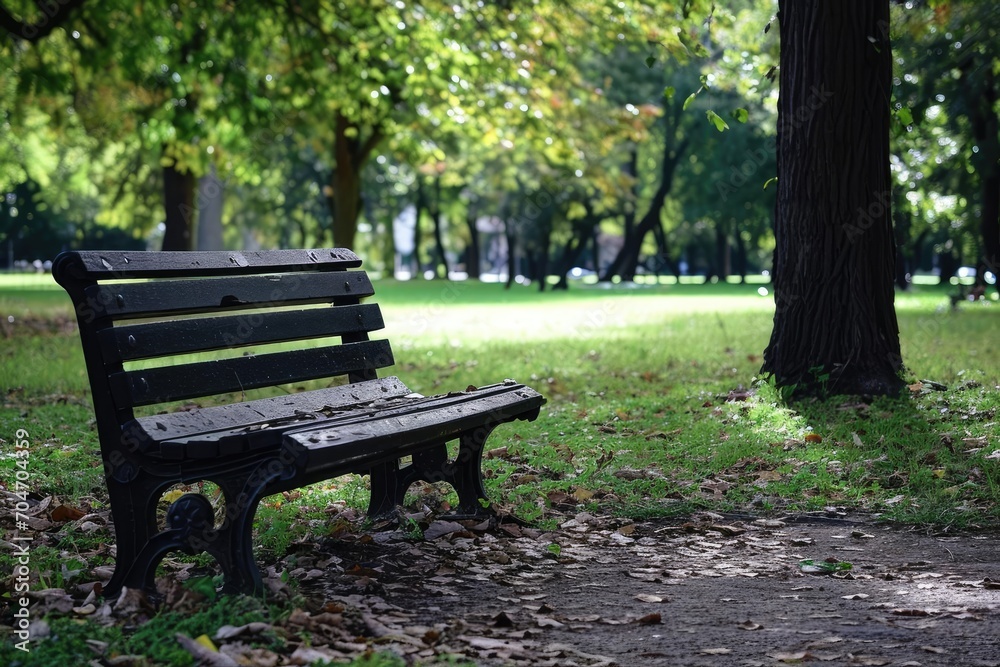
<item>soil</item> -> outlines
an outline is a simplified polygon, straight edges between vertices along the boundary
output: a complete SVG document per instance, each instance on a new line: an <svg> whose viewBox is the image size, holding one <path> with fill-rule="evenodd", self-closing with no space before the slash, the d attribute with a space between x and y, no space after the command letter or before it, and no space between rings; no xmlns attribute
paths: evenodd
<svg viewBox="0 0 1000 667"><path fill-rule="evenodd" d="M411 662L431 662L444 656L460 656L481 665L779 665L783 664L1000 666L1000 536L993 534L933 534L875 523L860 517L811 514L772 519L705 514L686 521L632 522L583 514L567 518L556 532L541 532L509 524L492 528L432 521L419 542L397 530L374 533L356 540L332 540L298 558L293 573L306 597L362 622L371 647L397 651ZM800 561L844 563L831 574L806 574ZM320 647L330 658L351 654L350 645Z"/></svg>
<svg viewBox="0 0 1000 667"><path fill-rule="evenodd" d="M547 511L547 518L559 517L559 529L543 531L508 522L459 522L414 515L403 521L360 531L358 512L344 509L329 524L344 526L336 537L306 536L263 573L272 597L294 609L275 622L206 628L203 638L176 634L177 641L202 665L217 667L307 665L323 660L337 662L377 651L394 651L409 665L459 664L572 667L665 665L722 667L796 664L1000 667L1000 534L936 532L888 525L838 510L774 518L703 513L685 520L632 521L569 511ZM49 612L137 628L155 612L142 591L126 589L117 600L100 600L92 582L69 590L51 589L36 591L35 619ZM160 583L159 607L184 615L204 608L206 598L183 580L205 574L195 563L167 558ZM93 641L94 664L150 665L143 656L117 656L108 645ZM31 624L32 641L59 640L45 620ZM106 579L111 567L94 568L91 576Z"/></svg>

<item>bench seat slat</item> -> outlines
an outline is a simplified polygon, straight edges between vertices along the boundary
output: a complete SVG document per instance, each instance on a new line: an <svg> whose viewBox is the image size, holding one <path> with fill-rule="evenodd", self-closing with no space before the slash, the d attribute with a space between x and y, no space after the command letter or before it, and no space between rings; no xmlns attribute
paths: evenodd
<svg viewBox="0 0 1000 667"><path fill-rule="evenodd" d="M60 257L65 268L53 269L54 273L70 272L67 278L78 279L90 278L96 280L138 278L157 278L198 275L239 275L265 272L269 269L285 272L294 271L336 270L360 267L361 259L350 250L341 248L321 249L296 249L249 252L219 251L182 252L176 251L142 252L118 251L87 251L63 253Z"/></svg>
<svg viewBox="0 0 1000 667"><path fill-rule="evenodd" d="M283 435L283 445L302 458L304 467L312 473L323 471L350 470L362 464L366 466L382 461L401 457L419 450L434 442L446 442L481 427L485 429L516 419L535 419L544 400L541 395L524 385L504 383L469 392L461 392L416 400L410 409L388 410L349 423L326 427L309 427Z"/></svg>
<svg viewBox="0 0 1000 667"><path fill-rule="evenodd" d="M111 393L118 407L150 405L211 395L222 394L320 378L331 377L387 367L394 363L389 343L385 340L376 340L216 360L114 373L109 378Z"/></svg>
<svg viewBox="0 0 1000 667"><path fill-rule="evenodd" d="M128 283L106 283L87 287L84 292L86 303L95 318L108 317L119 319L202 313L206 312L300 304L344 302L374 295L374 289L366 273L359 271L345 271L311 274L282 274Z"/></svg>
<svg viewBox="0 0 1000 667"><path fill-rule="evenodd" d="M169 458L180 459L187 454L186 443L196 438L211 439L214 433L245 432L256 427L285 420L294 415L318 413L329 408L348 410L377 401L396 399L410 394L410 390L395 375L389 377L292 394L221 406L213 406L194 410L140 417L124 424L122 440L138 453L150 456L167 456L160 448L164 441L184 442L185 446L181 448L174 447Z"/></svg>
<svg viewBox="0 0 1000 667"><path fill-rule="evenodd" d="M234 347L344 335L375 331L385 327L378 304L359 304L355 305L292 311L249 313L224 317L180 320L119 326L99 332L106 364L180 354L217 350Z"/></svg>

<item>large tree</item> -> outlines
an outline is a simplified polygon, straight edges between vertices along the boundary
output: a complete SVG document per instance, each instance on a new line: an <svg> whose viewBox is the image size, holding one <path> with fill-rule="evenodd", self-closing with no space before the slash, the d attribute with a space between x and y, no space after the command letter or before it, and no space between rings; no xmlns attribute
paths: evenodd
<svg viewBox="0 0 1000 667"><path fill-rule="evenodd" d="M835 3L824 0L780 0L779 5L781 40L777 161L778 185L775 220L774 282L776 306L772 336L764 355L763 371L794 395L838 393L875 395L896 394L902 386L899 336L894 307L894 246L892 229L889 154L891 51L889 36L889 0L855 0Z"/></svg>

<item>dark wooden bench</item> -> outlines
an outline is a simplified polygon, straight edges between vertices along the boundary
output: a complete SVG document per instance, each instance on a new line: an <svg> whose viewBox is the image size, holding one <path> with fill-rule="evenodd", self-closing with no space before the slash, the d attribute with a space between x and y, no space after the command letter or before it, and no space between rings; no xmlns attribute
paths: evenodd
<svg viewBox="0 0 1000 667"><path fill-rule="evenodd" d="M392 515L410 485L417 480L450 482L459 497L458 515L474 517L493 515L481 480L481 455L486 438L497 425L517 419L536 419L544 399L532 389L512 381L430 397L415 395L396 377L377 377L377 370L394 364L388 340L371 340L368 333L384 328L378 304L362 302L374 289L356 254L342 248L253 252L65 252L55 260L52 274L73 299L93 400L115 530L117 549L115 571L103 594L114 597L124 586L155 592L154 572L169 551L208 552L221 564L226 592L259 592L263 584L252 554L252 522L259 501L266 496L348 473L370 474L370 517ZM210 481L219 487L226 506L218 512L204 495L189 492L173 502L162 518L156 510L162 495L174 485ZM279 395L247 401L248 390L289 384L293 388ZM212 396L214 405L164 412L171 403ZM300 392L296 384L320 379L319 388ZM449 459L447 444L458 442L457 455Z"/></svg>

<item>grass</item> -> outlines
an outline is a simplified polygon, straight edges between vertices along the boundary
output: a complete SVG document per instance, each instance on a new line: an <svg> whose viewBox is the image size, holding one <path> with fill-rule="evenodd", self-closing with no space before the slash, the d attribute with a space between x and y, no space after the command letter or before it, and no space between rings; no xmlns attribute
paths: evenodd
<svg viewBox="0 0 1000 667"><path fill-rule="evenodd" d="M550 491L576 492L619 513L668 512L691 504L733 509L752 504L765 509L812 509L832 504L850 505L911 521L938 520L963 523L995 519L998 475L987 455L995 449L1000 363L991 352L998 308L993 304L967 304L955 312L947 308L946 290L922 286L896 300L910 382L929 378L951 389L867 406L849 402L783 405L772 388L756 379L771 327L772 299L758 294L759 285L673 285L610 290L592 286L541 296L531 288L465 283L383 281L376 286L398 362L393 369L415 391L431 393L513 377L533 385L549 398L540 421L503 426L489 443L507 452L485 463L491 489L501 502L531 520L543 517ZM32 453L40 494L100 498L102 481L81 353L75 335L32 322L23 333L13 326L0 377L8 392L0 420L6 432L26 427L37 445ZM16 322L42 311L49 322L69 317L68 306L22 296L5 300ZM320 486L314 503L320 508L338 495L363 506L365 495L357 483L339 480ZM276 508L271 526L296 523ZM276 538L287 539L288 531L272 529ZM18 294L51 292L38 287Z"/></svg>
<svg viewBox="0 0 1000 667"><path fill-rule="evenodd" d="M760 513L811 511L832 506L875 513L885 519L946 528L998 526L1000 492L1000 359L995 354L998 304L976 302L949 309L946 288L919 286L896 299L908 381L915 384L913 395L864 404L851 397L785 405L772 386L756 378L772 324L773 300L758 293L763 285L666 285L612 288L576 286L568 292L539 294L533 288L465 283L380 281L376 287L398 363L392 370L417 392L432 393L514 377L538 388L549 400L537 422L502 425L488 443L495 451L483 462L489 492L502 508L546 528L556 523L551 507L569 511L588 509L635 518L686 514L696 509ZM37 284L0 287L0 319L6 322L0 384L5 390L0 423L0 485L15 479L10 434L21 428L30 433L31 488L38 498L53 496L92 511L107 507L85 372L66 297L39 278ZM368 501L364 478L344 477L313 486L292 497L266 498L258 513L258 558L273 563L307 535L323 538L344 527L330 524L327 508L334 503L363 509ZM32 568L49 586L67 583L63 564L77 560L91 568L111 561L100 547L111 539L108 529L85 534L68 522L54 536L54 542L33 552ZM923 379L942 383L946 390L915 387ZM0 566L11 571L5 553ZM65 620L67 635L76 628Z"/></svg>

